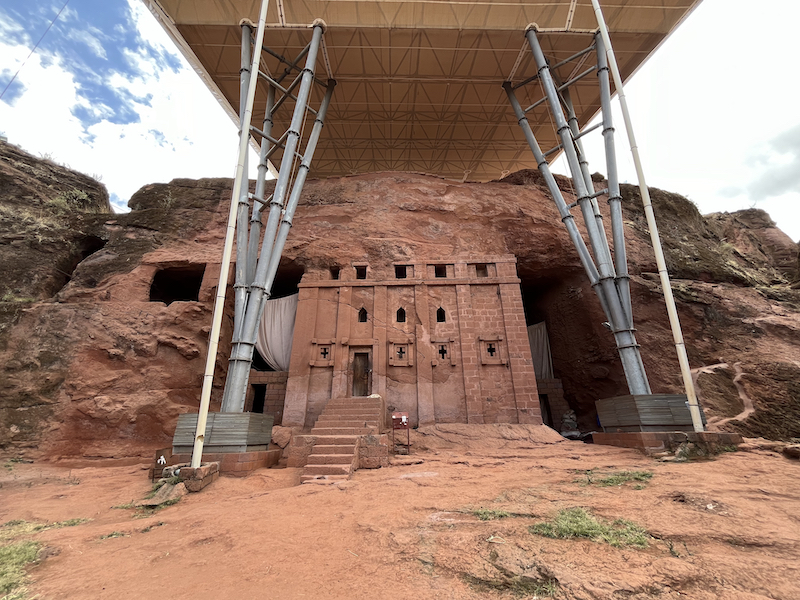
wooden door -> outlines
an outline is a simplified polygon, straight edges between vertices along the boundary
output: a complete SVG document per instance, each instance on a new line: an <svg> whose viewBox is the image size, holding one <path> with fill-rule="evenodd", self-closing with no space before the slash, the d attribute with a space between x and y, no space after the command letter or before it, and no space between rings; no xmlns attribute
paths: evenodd
<svg viewBox="0 0 800 600"><path fill-rule="evenodd" d="M353 356L352 371L352 379L353 383L352 390L353 397L360 396L368 396L370 393L370 376L371 372L369 356L369 352L355 352Z"/></svg>

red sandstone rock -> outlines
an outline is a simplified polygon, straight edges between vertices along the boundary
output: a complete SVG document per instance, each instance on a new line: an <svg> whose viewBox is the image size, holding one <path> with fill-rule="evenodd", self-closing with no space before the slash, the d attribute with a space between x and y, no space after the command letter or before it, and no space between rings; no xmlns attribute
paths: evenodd
<svg viewBox="0 0 800 600"><path fill-rule="evenodd" d="M48 301L20 302L13 293L0 307L0 449L51 458L149 456L153 450L169 446L177 414L196 410L229 199L230 180L217 179L148 185L132 198L130 215L82 215L83 233L105 241L105 246L79 263L68 284L52 298L52 288L33 282L28 295ZM307 282L329 279L331 265L349 269L354 262L367 263L372 271L389 271L395 261L514 254L528 322L547 321L556 376L563 381L564 397L577 412L582 429L595 428L593 401L626 391L613 340L602 324L605 319L555 210L534 172L522 172L496 183L470 184L405 173L373 174L309 182L296 215L276 286L290 289L302 275ZM759 211L703 218L692 204L678 195L652 190L692 367L699 368L724 363L731 367L702 373L698 383L711 423L738 416L743 407L730 400L732 390L748 397L755 410L743 420L729 420L720 427L750 435L786 438L800 435L800 292L791 288L791 257L798 252ZM679 392L678 369L637 190L623 185L624 205L637 336L654 391ZM151 283L159 270L206 265L195 301L150 302ZM230 338L230 318L225 318L211 407L218 410ZM0 233L10 240L22 217L6 212ZM53 245L53 254L39 250L34 259L45 264L63 251ZM24 243L35 245L28 233Z"/></svg>

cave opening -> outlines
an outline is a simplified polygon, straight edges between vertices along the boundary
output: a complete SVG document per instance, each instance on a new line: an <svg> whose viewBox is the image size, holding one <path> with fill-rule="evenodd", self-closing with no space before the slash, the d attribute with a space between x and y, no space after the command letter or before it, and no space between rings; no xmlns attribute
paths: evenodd
<svg viewBox="0 0 800 600"><path fill-rule="evenodd" d="M561 341L565 339L562 331L563 317L563 303L559 296L559 290L563 284L563 280L558 274L549 274L520 268L520 284L525 320L528 331L537 382L541 415L544 423L557 431L561 430L562 419L566 411L577 408L565 392L569 389L571 377L570 361L561 351ZM576 345L567 341L567 346L573 347ZM568 310L575 310L576 306L570 306Z"/></svg>
<svg viewBox="0 0 800 600"><path fill-rule="evenodd" d="M529 329L535 367L538 360L534 348L537 339L546 338L549 345L553 379L537 376L537 385L542 396L542 416L548 413L556 430L562 429L562 420L566 412L574 409L579 429L584 432L598 430L597 412L595 404L597 400L628 394L627 386L612 335L603 325L605 316L597 298L583 272L579 269L543 270L523 264L519 267L520 284L526 323ZM545 332L534 327L537 323L544 323Z"/></svg>
<svg viewBox="0 0 800 600"><path fill-rule="evenodd" d="M199 294L205 270L206 264L187 264L185 265L162 268L154 275L151 285L149 298L150 302L163 302L168 305L177 301L186 301L195 302L199 301Z"/></svg>
<svg viewBox="0 0 800 600"><path fill-rule="evenodd" d="M305 271L304 267L300 264L288 259L282 258L277 271L272 287L270 298L272 299L283 298L298 293L300 283Z"/></svg>
<svg viewBox="0 0 800 600"><path fill-rule="evenodd" d="M78 265L89 257L104 248L107 242L101 238L93 235L88 235L76 240L72 250L67 258L61 261L59 265L55 267L56 273L55 279L52 286L52 291L51 295L55 295L69 283L73 278L78 267ZM97 282L91 279L85 282L88 287L94 287Z"/></svg>

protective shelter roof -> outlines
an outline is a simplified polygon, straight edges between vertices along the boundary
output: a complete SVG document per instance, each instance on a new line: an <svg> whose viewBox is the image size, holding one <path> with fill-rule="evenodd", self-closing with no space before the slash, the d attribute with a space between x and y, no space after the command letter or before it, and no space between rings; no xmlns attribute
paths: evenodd
<svg viewBox="0 0 800 600"><path fill-rule="evenodd" d="M423 172L457 180L486 181L523 168L535 168L535 163L501 86L506 79L517 83L537 72L523 32L530 23L538 24L542 47L553 64L591 45L596 23L590 0L270 0L264 45L291 62L311 38L311 23L320 17L328 25L315 69L319 80L335 79L337 84L310 175L320 177L389 170ZM237 124L242 17L257 23L261 0L144 0ZM623 78L627 80L701 0L600 0ZM599 111L599 91L592 75L569 88L581 126ZM527 115L543 151L556 145L556 133L544 103ZM592 53L563 66L557 73L563 81L595 64ZM525 107L544 96L537 82L517 91ZM281 74L286 66L273 56L264 53L261 69L271 74ZM260 92L254 109L254 124L261 124L266 94ZM315 86L311 106L319 105L325 86Z"/></svg>

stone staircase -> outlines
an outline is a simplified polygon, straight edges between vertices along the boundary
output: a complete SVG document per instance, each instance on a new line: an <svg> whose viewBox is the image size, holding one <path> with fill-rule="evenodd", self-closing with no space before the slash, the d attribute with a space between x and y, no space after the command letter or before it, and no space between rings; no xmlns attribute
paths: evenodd
<svg viewBox="0 0 800 600"><path fill-rule="evenodd" d="M306 444L311 446L305 466L300 476L301 483L311 480L322 479L333 480L349 478L351 473L358 468L359 455L358 454L360 436L379 435L383 427L384 411L382 398L378 397L352 397L331 399L317 420L315 426L307 436L295 436L306 438Z"/></svg>

